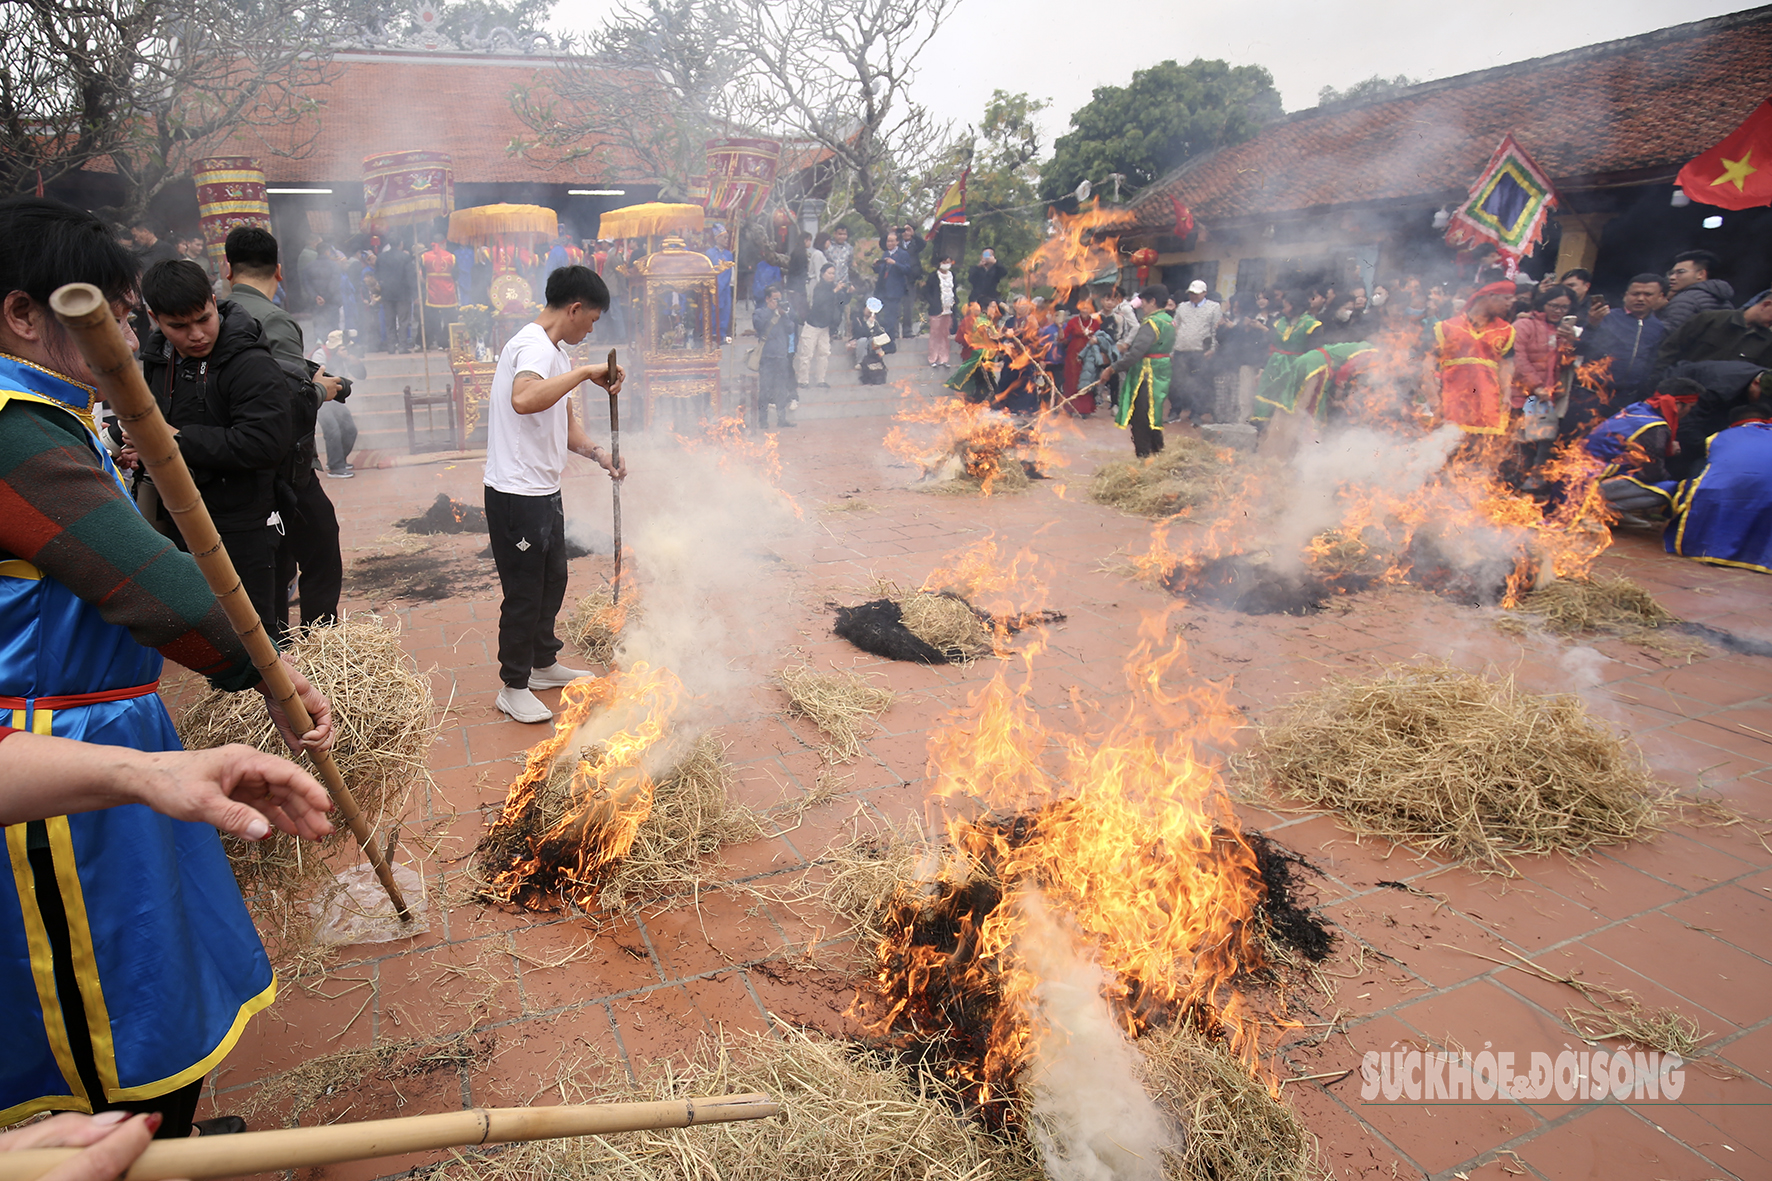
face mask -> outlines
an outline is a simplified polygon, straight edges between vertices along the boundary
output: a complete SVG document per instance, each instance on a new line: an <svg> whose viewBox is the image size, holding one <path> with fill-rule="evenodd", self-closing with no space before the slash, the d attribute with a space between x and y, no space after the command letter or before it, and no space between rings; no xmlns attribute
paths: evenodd
<svg viewBox="0 0 1772 1181"><path fill-rule="evenodd" d="M1349 321L1353 313L1353 309L1350 306L1341 308L1336 314L1336 320L1341 323L1345 323Z"/></svg>
<svg viewBox="0 0 1772 1181"><path fill-rule="evenodd" d="M940 265L940 270L945 273L951 271L951 264L945 263L945 262Z"/></svg>
<svg viewBox="0 0 1772 1181"><path fill-rule="evenodd" d="M1381 307L1387 302L1387 292L1380 291L1374 294L1369 301L1370 306L1375 307Z"/></svg>

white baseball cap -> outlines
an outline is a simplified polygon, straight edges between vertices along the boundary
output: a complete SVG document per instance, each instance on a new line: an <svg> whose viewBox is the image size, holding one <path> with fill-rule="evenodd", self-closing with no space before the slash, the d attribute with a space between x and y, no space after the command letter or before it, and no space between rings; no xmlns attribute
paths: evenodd
<svg viewBox="0 0 1772 1181"><path fill-rule="evenodd" d="M1190 283L1187 289L1189 293L1198 293L1205 294L1208 290L1208 285L1202 280L1196 279Z"/></svg>

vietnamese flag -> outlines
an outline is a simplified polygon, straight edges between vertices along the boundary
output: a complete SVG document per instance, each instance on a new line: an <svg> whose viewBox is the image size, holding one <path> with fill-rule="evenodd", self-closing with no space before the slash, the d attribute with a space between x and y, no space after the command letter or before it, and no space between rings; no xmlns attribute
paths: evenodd
<svg viewBox="0 0 1772 1181"><path fill-rule="evenodd" d="M1763 103L1718 146L1690 161L1679 173L1676 182L1694 202L1736 210L1772 205L1772 100Z"/></svg>

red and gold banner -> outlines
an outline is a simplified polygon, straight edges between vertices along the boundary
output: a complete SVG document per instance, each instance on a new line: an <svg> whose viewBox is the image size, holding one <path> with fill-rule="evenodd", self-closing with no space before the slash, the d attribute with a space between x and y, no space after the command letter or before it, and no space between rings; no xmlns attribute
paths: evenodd
<svg viewBox="0 0 1772 1181"><path fill-rule="evenodd" d="M705 173L688 177L686 203L701 205L705 210L707 206L709 193L709 178Z"/></svg>
<svg viewBox="0 0 1772 1181"><path fill-rule="evenodd" d="M769 195L779 167L782 145L772 140L731 138L708 141L706 145L708 168L708 194L705 207L709 213L724 215L750 215L759 212Z"/></svg>
<svg viewBox="0 0 1772 1181"><path fill-rule="evenodd" d="M368 230L427 223L454 213L452 157L448 153L429 151L402 151L365 157L363 161L364 207L364 228Z"/></svg>
<svg viewBox="0 0 1772 1181"><path fill-rule="evenodd" d="M217 157L194 161L193 170L201 231L212 267L219 273L224 256L225 239L230 231L240 225L270 229L269 207L266 192L266 178L256 159L248 157Z"/></svg>

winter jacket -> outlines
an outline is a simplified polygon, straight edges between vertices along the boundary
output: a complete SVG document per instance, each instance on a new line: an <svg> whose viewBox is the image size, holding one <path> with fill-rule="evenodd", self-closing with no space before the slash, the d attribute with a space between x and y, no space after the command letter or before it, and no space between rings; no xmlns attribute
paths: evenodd
<svg viewBox="0 0 1772 1181"><path fill-rule="evenodd" d="M761 344L761 358L785 358L792 354L795 324L792 311L787 307L783 296L783 306L772 312L765 303L757 305L753 312L753 328Z"/></svg>
<svg viewBox="0 0 1772 1181"><path fill-rule="evenodd" d="M1749 401L1748 386L1765 370L1765 366L1734 360L1716 360L1683 363L1672 366L1666 376L1691 378L1703 386L1705 391L1694 405L1681 415L1676 434L1681 453L1669 461L1669 468L1678 478L1684 478L1702 469L1709 437L1727 427L1734 412Z"/></svg>
<svg viewBox="0 0 1772 1181"><path fill-rule="evenodd" d="M413 299L417 288L414 259L402 246L397 245L378 256L374 267L384 302L390 304L409 304Z"/></svg>
<svg viewBox="0 0 1772 1181"><path fill-rule="evenodd" d="M1611 362L1610 379L1613 388L1626 403L1633 403L1649 396L1653 391L1650 380L1654 370L1657 351L1668 330L1663 321L1653 312L1638 318L1621 309L1614 309L1598 324L1584 334L1577 349L1581 356L1591 359L1609 358Z"/></svg>
<svg viewBox="0 0 1772 1181"><path fill-rule="evenodd" d="M1513 405L1519 408L1528 394L1556 386L1563 372L1561 347L1557 336L1558 325L1548 321L1543 312L1533 312L1515 319L1515 389L1513 393Z"/></svg>
<svg viewBox="0 0 1772 1181"><path fill-rule="evenodd" d="M809 327L825 329L837 329L841 316L841 305L836 294L834 284L826 282L820 282L813 287L805 323Z"/></svg>
<svg viewBox="0 0 1772 1181"><path fill-rule="evenodd" d="M883 300L900 300L909 294L911 281L917 270L915 258L901 245L874 263L874 270L879 279L876 295Z"/></svg>
<svg viewBox="0 0 1772 1181"><path fill-rule="evenodd" d="M245 529L264 522L276 508L275 475L291 454L302 417L296 386L271 353L256 319L237 303L228 299L217 304L222 328L207 358L180 358L161 331L151 333L141 351L144 376L168 424L175 428L181 453L219 530ZM314 410L306 410L307 431L312 429Z"/></svg>
<svg viewBox="0 0 1772 1181"><path fill-rule="evenodd" d="M1670 333L1677 330L1690 318L1701 313L1732 308L1734 292L1731 284L1722 280L1709 279L1692 285L1674 294L1658 314Z"/></svg>
<svg viewBox="0 0 1772 1181"><path fill-rule="evenodd" d="M999 299L999 286L1008 273L1002 263L994 261L988 266L982 264L974 265L970 270L968 276L969 299L980 304L981 310L990 301Z"/></svg>
<svg viewBox="0 0 1772 1181"><path fill-rule="evenodd" d="M1750 362L1763 368L1772 367L1772 330L1747 324L1741 311L1725 309L1707 312L1691 317L1677 328L1670 328L1658 350L1655 363L1655 379L1658 384L1662 374L1679 362L1730 361Z"/></svg>
<svg viewBox="0 0 1772 1181"><path fill-rule="evenodd" d="M251 315L258 324L267 347L282 369L311 398L313 414L317 418L317 410L326 400L325 388L312 379L300 326L288 313L274 304L255 288L243 283L234 285L231 300ZM309 430L297 441L298 461L293 472L295 485L303 488L310 479L317 454L313 430Z"/></svg>
<svg viewBox="0 0 1772 1181"><path fill-rule="evenodd" d="M950 305L945 314L942 308L942 274L939 267L929 273L923 284L923 288L928 314L932 317L944 314L955 315L960 311L960 300L957 275L950 271L947 276L950 281Z"/></svg>

